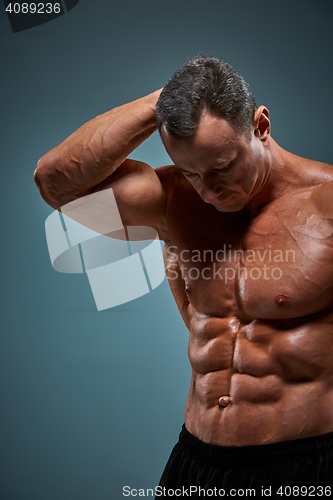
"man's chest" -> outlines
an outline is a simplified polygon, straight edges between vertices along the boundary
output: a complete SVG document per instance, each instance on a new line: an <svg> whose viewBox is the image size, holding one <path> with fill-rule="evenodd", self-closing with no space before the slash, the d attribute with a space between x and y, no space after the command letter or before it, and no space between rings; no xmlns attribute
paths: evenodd
<svg viewBox="0 0 333 500"><path fill-rule="evenodd" d="M205 204L185 204L181 202L176 211L174 206L169 211L168 229L169 229L171 254L176 255L190 303L198 310L206 314L222 316L242 313L248 317L270 319L293 318L307 315L329 308L333 300L333 221L319 215L311 204L297 203L285 200L285 203L279 203L267 208L253 219L246 210L231 214L224 214Z"/></svg>

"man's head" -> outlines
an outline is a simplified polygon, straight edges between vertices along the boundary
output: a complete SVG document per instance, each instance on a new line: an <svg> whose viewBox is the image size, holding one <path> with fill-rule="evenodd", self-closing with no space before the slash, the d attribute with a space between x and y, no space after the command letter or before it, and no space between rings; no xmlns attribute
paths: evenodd
<svg viewBox="0 0 333 500"><path fill-rule="evenodd" d="M164 87L157 104L156 114L159 130L163 124L166 130L172 137L180 139L192 136L198 124L204 110L212 112L216 115L226 119L236 131L242 133L249 139L251 127L253 123L254 113L257 107L254 97L248 85L240 75L226 63L217 57L199 57L186 62L171 78Z"/></svg>
<svg viewBox="0 0 333 500"><path fill-rule="evenodd" d="M270 126L268 109L263 106L257 107L251 91L240 75L224 62L217 58L203 57L188 62L172 77L163 89L157 103L157 122L163 143L176 168L181 171L204 201L212 205L220 212L231 212L240 210L261 192L267 181L270 158L268 146L269 142Z"/></svg>

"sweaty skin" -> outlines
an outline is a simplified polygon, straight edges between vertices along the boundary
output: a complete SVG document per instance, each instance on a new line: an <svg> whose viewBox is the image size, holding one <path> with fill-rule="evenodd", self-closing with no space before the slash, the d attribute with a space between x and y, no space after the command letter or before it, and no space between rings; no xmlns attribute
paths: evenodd
<svg viewBox="0 0 333 500"><path fill-rule="evenodd" d="M192 379L185 411L185 426L193 435L208 443L231 446L263 444L314 436L333 431L333 220L332 216L333 170L331 166L295 156L279 147L271 137L268 110L262 106L255 112L251 142L236 131L223 119L205 111L193 136L182 140L172 139L162 127L161 138L174 164L154 169L143 163L124 158L155 130L155 108L158 92L115 109L90 121L42 158L36 169L35 180L45 201L57 209L69 201L109 187L113 188L124 225L144 225L154 227L165 242L164 257L170 286L180 312L190 332L188 352L192 370Z"/></svg>

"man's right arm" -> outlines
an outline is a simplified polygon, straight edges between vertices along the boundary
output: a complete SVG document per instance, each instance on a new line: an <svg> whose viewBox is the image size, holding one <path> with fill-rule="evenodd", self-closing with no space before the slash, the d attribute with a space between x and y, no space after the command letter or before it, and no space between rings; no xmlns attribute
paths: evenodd
<svg viewBox="0 0 333 500"><path fill-rule="evenodd" d="M94 192L112 187L115 193L117 204L122 207L121 214L125 225L145 225L157 226L165 204L165 193L159 179L152 168L143 163L132 160L126 160L127 156L156 130L155 109L160 90L142 98L114 109L93 119L82 126L62 143L47 153L39 160L34 177L43 199L51 206L56 209L76 199Z"/></svg>

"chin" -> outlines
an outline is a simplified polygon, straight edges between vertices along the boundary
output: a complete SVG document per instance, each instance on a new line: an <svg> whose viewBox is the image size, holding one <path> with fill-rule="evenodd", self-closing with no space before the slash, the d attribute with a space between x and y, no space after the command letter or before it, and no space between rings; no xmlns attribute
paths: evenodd
<svg viewBox="0 0 333 500"><path fill-rule="evenodd" d="M238 208L232 207L215 207L217 211L224 213L238 212L239 211L243 208L243 206Z"/></svg>
<svg viewBox="0 0 333 500"><path fill-rule="evenodd" d="M222 204L213 204L214 208L220 212L237 212L243 209L245 204L243 202L239 201L238 203Z"/></svg>

